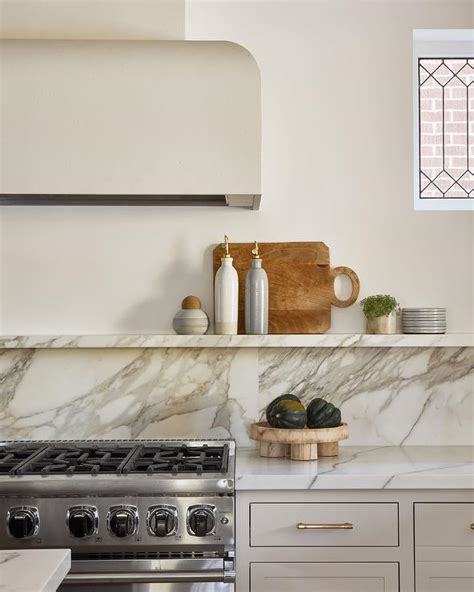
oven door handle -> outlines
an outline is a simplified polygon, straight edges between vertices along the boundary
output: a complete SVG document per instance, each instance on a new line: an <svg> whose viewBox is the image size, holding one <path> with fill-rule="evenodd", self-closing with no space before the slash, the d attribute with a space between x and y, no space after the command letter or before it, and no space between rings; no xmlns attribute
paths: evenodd
<svg viewBox="0 0 474 592"><path fill-rule="evenodd" d="M109 572L98 573L86 572L70 573L65 577L64 584L94 584L99 583L104 584L139 583L176 583L180 582L197 583L209 583L213 582L226 583L231 583L235 582L235 571L212 570L207 571L187 571L165 572L152 571L140 572L123 572L119 573Z"/></svg>

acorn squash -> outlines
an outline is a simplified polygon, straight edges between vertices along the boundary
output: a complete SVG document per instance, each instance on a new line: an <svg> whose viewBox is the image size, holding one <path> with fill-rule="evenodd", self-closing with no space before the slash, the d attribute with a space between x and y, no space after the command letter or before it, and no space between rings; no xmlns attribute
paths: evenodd
<svg viewBox="0 0 474 592"><path fill-rule="evenodd" d="M272 404L268 414L268 423L275 428L283 428L300 429L305 427L307 418L306 410L304 406L300 401L292 399L282 399Z"/></svg>
<svg viewBox="0 0 474 592"><path fill-rule="evenodd" d="M309 428L326 428L337 427L341 425L341 411L331 403L320 398L314 398L309 404L307 410L307 422Z"/></svg>
<svg viewBox="0 0 474 592"><path fill-rule="evenodd" d="M270 418L269 420L271 410L273 406L282 400L292 400L300 402L300 400L296 395L290 394L283 394L276 398L270 403L269 404L266 409L266 419L269 424L270 422Z"/></svg>

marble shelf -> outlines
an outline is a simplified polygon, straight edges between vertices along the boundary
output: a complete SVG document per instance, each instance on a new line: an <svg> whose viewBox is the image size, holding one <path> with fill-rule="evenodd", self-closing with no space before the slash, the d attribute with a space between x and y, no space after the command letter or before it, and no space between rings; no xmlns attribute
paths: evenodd
<svg viewBox="0 0 474 592"><path fill-rule="evenodd" d="M232 336L214 335L182 335L168 334L164 335L150 334L96 335L22 335L0 336L0 349L26 349L125 348L295 348L384 347L474 347L474 333L467 333L432 335L403 335L329 334L281 335L236 335Z"/></svg>

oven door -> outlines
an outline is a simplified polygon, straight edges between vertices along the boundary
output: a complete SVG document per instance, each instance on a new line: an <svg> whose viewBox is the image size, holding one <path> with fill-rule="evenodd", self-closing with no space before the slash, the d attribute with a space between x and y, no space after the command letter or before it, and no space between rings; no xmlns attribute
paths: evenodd
<svg viewBox="0 0 474 592"><path fill-rule="evenodd" d="M62 592L234 592L235 574L233 560L225 560L221 559L164 559L142 560L85 560L73 561L71 570L58 590Z"/></svg>

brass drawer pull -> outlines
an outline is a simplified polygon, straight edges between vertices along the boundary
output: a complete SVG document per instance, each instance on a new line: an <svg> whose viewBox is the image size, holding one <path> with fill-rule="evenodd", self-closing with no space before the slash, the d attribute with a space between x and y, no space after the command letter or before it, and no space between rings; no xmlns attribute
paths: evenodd
<svg viewBox="0 0 474 592"><path fill-rule="evenodd" d="M474 523L471 523L470 527L472 531L473 529L474 531Z"/></svg>
<svg viewBox="0 0 474 592"><path fill-rule="evenodd" d="M295 527L299 530L303 530L307 529L316 530L326 530L339 529L350 530L354 528L352 523L326 524L308 524L299 522Z"/></svg>

